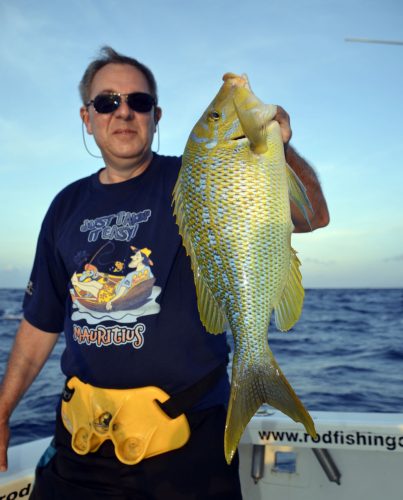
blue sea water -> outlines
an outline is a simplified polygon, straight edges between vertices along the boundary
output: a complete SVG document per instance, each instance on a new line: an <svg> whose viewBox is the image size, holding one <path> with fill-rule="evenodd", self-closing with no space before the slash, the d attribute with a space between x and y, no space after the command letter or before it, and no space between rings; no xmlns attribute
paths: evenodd
<svg viewBox="0 0 403 500"><path fill-rule="evenodd" d="M295 390L309 410L373 412L403 412L403 289L307 289L302 317L293 329L286 333L277 332L273 324L269 332L269 343L282 369ZM20 403L12 418L11 425L11 445L50 435L53 431L54 409L65 381L59 367L59 361L63 348L64 340L62 335L56 348L39 376ZM0 377L4 373L8 356L22 313L23 290L11 289L0 289Z"/></svg>

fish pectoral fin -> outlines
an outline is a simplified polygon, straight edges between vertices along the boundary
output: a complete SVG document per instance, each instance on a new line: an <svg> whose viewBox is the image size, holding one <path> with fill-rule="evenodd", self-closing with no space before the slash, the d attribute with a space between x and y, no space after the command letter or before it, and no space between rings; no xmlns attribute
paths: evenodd
<svg viewBox="0 0 403 500"><path fill-rule="evenodd" d="M302 182L292 168L287 164L287 176L289 192L290 199L293 201L303 215L309 226L312 231L312 228L308 214L308 209L313 213L313 208L307 194L306 189Z"/></svg>
<svg viewBox="0 0 403 500"><path fill-rule="evenodd" d="M281 331L288 331L298 320L301 315L304 297L304 289L302 285L302 277L299 269L300 263L295 250L291 247L291 255L290 268L287 281L281 298L277 306L274 307L275 317L275 321L277 328Z"/></svg>
<svg viewBox="0 0 403 500"><path fill-rule="evenodd" d="M301 422L309 434L314 438L316 437L316 430L312 419L282 372L272 353L268 347L269 354L264 353L261 363L249 365L234 356L232 375L231 392L224 437L224 450L227 463L231 462L242 435L248 423L262 404L266 403L281 411L297 422Z"/></svg>
<svg viewBox="0 0 403 500"><path fill-rule="evenodd" d="M179 178L174 189L173 197L174 207L174 213L179 228L179 232L182 237L184 246L188 255L191 260L191 265L193 272L196 290L198 307L201 321L203 325L209 333L216 334L222 333L227 329L228 323L224 313L215 299L200 270L184 216L182 193L181 194Z"/></svg>
<svg viewBox="0 0 403 500"><path fill-rule="evenodd" d="M258 99L246 88L237 88L234 93L234 106L244 133L250 143L250 147L253 152L257 154L262 154L266 152L268 148L267 143L267 128L269 124L273 119L277 112L277 106L269 104L265 104Z"/></svg>

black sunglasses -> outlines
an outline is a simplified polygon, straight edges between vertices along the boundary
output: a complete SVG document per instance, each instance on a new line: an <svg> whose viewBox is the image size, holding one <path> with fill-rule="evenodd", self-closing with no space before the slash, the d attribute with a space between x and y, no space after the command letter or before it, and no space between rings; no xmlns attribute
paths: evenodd
<svg viewBox="0 0 403 500"><path fill-rule="evenodd" d="M106 93L97 95L94 99L84 104L87 108L92 104L97 113L107 114L116 111L119 107L124 97L131 110L141 113L145 113L150 112L152 108L156 103L154 97L146 93L138 92L128 94L114 93Z"/></svg>

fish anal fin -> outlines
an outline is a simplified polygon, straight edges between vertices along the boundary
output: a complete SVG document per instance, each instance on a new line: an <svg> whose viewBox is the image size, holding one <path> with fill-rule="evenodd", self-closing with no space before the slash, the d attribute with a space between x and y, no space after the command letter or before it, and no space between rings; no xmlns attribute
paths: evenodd
<svg viewBox="0 0 403 500"><path fill-rule="evenodd" d="M216 334L223 333L227 327L227 322L226 317L213 295L202 274L199 267L194 249L191 240L187 224L183 215L183 203L179 180L178 181L173 192L174 208L174 214L176 217L176 221L179 227L179 232L182 237L183 243L187 253L191 260L191 266L193 271L196 290L199 313L201 321L203 325L209 333Z"/></svg>
<svg viewBox="0 0 403 500"><path fill-rule="evenodd" d="M281 331L288 331L298 320L301 315L305 292L302 283L302 277L299 269L300 263L295 251L292 247L291 250L291 255L290 268L287 281L281 298L278 304L274 307L275 317L275 321L277 328Z"/></svg>
<svg viewBox="0 0 403 500"><path fill-rule="evenodd" d="M289 194L290 198L298 208L304 217L312 231L312 228L308 214L309 209L313 214L313 209L310 201L307 194L305 187L302 182L292 168L287 164L287 178L288 182Z"/></svg>
<svg viewBox="0 0 403 500"><path fill-rule="evenodd" d="M224 450L227 463L231 462L243 433L248 423L262 404L266 403L283 412L295 421L303 424L307 432L314 438L316 437L316 430L312 419L282 372L269 348L269 355L260 363L243 364L234 358L233 365L230 401L227 416L224 441Z"/></svg>

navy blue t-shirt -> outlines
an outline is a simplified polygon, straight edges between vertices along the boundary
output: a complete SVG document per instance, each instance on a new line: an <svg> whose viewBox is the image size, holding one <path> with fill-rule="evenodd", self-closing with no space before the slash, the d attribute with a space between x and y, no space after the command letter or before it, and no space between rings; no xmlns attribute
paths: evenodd
<svg viewBox="0 0 403 500"><path fill-rule="evenodd" d="M127 181L114 184L101 184L97 173L71 184L58 194L52 203L42 225L29 287L24 300L24 316L29 323L46 332L64 332L67 344L60 364L66 377L76 376L85 382L101 387L128 388L155 385L172 394L190 386L225 361L227 354L226 334L212 335L206 332L199 319L193 275L173 216L172 193L180 167L180 158L155 155L145 173ZM204 407L228 402L228 379L223 379L200 404Z"/></svg>

